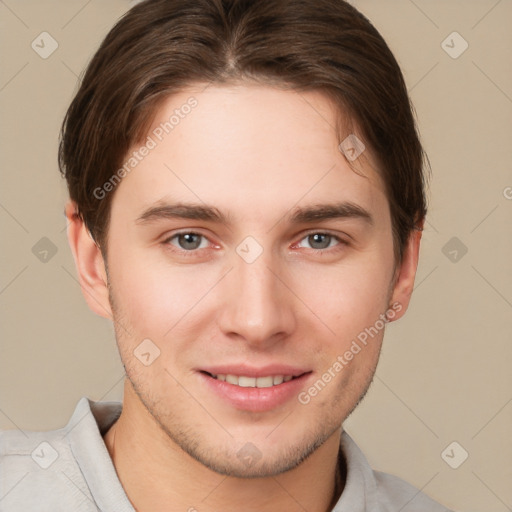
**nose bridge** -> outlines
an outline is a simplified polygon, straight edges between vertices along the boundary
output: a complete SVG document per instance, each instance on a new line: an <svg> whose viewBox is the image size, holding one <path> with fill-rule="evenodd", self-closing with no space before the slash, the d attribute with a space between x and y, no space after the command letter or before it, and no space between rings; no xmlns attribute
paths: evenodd
<svg viewBox="0 0 512 512"><path fill-rule="evenodd" d="M272 343L290 333L294 325L293 307L289 293L275 274L280 275L275 269L279 267L278 262L274 261L270 250L261 252L255 257L255 247L249 246L249 250L244 252L248 247L242 243L238 248L233 260L234 269L229 276L223 310L219 316L220 320L220 326L224 333L232 335L237 334L250 344L259 344ZM247 256L252 252L251 257Z"/></svg>

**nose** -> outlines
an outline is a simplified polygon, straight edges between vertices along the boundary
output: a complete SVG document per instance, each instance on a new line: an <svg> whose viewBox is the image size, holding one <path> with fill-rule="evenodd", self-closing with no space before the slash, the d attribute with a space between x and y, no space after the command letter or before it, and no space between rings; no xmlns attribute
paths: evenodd
<svg viewBox="0 0 512 512"><path fill-rule="evenodd" d="M286 278L282 266L264 252L255 261L248 263L235 252L233 260L234 267L223 281L221 306L218 318L219 327L225 335L234 339L238 338L242 342L256 349L264 350L284 340L294 331L296 324L296 310L295 297L286 284Z"/></svg>

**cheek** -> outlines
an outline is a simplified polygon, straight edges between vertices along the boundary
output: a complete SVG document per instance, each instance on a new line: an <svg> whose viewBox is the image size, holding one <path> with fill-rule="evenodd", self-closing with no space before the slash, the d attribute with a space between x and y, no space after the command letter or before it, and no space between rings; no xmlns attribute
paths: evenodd
<svg viewBox="0 0 512 512"><path fill-rule="evenodd" d="M368 257L355 259L333 266L317 267L304 270L299 279L295 279L292 287L316 315L320 323L326 327L325 332L331 334L325 338L330 339L338 349L367 327L373 325L380 315L388 309L389 287L392 275L392 264L387 265L382 257L369 255Z"/></svg>
<svg viewBox="0 0 512 512"><path fill-rule="evenodd" d="M192 310L196 307L201 299L215 283L215 275L205 267L201 269L194 265L182 266L167 264L164 259L153 260L146 254L133 251L131 255L117 256L115 267L111 274L111 281L119 311L127 320L135 331L132 335L160 339ZM114 259L116 254L111 254Z"/></svg>

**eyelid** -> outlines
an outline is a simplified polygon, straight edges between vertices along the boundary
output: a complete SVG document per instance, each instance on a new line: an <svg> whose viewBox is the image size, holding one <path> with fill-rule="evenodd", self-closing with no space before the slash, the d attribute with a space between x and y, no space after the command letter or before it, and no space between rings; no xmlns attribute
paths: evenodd
<svg viewBox="0 0 512 512"><path fill-rule="evenodd" d="M341 240L344 241L343 237L350 238L352 238L349 234L345 233L341 233L337 231L333 231L328 229L316 228L317 229L312 229L308 230L302 234L302 238L314 234L326 234Z"/></svg>

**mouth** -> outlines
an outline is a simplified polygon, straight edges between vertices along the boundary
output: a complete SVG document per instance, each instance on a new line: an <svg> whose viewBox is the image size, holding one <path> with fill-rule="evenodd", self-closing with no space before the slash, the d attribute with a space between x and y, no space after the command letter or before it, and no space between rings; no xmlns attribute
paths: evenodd
<svg viewBox="0 0 512 512"><path fill-rule="evenodd" d="M235 409L256 412L270 412L288 404L293 404L301 390L306 386L312 377L313 372L309 370L306 371L281 365L257 369L244 366L237 367L233 366L204 369L197 370L206 393L211 394L212 400L220 399L222 403L226 404Z"/></svg>

